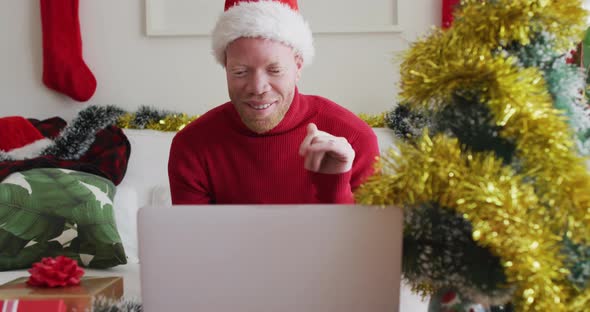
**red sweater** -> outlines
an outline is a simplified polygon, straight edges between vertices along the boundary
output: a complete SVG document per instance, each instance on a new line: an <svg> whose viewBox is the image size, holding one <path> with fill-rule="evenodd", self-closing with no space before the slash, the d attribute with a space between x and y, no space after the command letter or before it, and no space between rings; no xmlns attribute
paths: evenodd
<svg viewBox="0 0 590 312"><path fill-rule="evenodd" d="M331 101L321 97L300 94L296 91L293 101L283 120L272 130L263 134L255 134L244 125L230 101L208 112L177 133L172 142L168 166L168 171L173 204L272 204L339 203L353 203L352 191L373 173L373 164L379 153L377 139L371 128L354 114ZM355 157L351 171L341 174L323 174L310 172L304 168L304 158L298 154L299 147L306 134L306 127L312 121L319 129L333 135L347 138L355 151Z"/></svg>

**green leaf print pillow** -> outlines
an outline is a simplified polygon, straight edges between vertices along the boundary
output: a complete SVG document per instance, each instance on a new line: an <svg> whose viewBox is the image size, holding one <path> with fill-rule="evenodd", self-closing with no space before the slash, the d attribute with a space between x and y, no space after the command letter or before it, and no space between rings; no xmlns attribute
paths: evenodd
<svg viewBox="0 0 590 312"><path fill-rule="evenodd" d="M43 257L63 255L77 260L83 266L98 268L106 268L126 263L126 256L116 226L113 208L113 200L116 188L112 182L104 178L88 173L56 168L40 168L11 174L0 183L0 271L16 269L28 268Z"/></svg>

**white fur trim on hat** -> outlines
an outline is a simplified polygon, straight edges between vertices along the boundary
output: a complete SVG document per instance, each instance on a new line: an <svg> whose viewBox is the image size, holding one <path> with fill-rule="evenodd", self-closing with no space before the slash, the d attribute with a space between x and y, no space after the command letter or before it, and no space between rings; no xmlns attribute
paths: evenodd
<svg viewBox="0 0 590 312"><path fill-rule="evenodd" d="M303 58L305 66L311 64L314 54L313 39L311 30L308 24L299 12L292 10L290 6L277 1L272 1L263 0L255 2L241 2L222 13L212 33L212 44L213 52L218 63L225 66L225 51L228 44L241 37L258 38L264 38L273 40L287 45L293 48L296 54L300 55Z"/></svg>
<svg viewBox="0 0 590 312"><path fill-rule="evenodd" d="M36 141L27 145L14 149L5 152L7 156L13 159L18 160L31 159L40 156L42 152L50 146L54 144L54 141L48 138L44 138Z"/></svg>

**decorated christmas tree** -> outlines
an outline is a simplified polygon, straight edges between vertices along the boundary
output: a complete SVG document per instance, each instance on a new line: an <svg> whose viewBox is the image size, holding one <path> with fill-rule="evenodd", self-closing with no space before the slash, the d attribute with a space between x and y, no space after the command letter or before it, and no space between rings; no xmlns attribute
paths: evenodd
<svg viewBox="0 0 590 312"><path fill-rule="evenodd" d="M387 116L387 122L401 138L397 148L381 158L378 171L356 193L358 201L366 204L403 206L405 214L403 268L404 277L418 290L429 293L446 288L456 289L464 298L493 305L510 303L517 311L588 311L590 307L590 178L585 160L590 151L590 119L584 94L585 74L579 67L566 63L569 53L582 38L585 29L586 13L579 0L463 0L455 13L454 24L448 30L435 29L426 37L414 43L406 54L401 67L400 105Z"/></svg>

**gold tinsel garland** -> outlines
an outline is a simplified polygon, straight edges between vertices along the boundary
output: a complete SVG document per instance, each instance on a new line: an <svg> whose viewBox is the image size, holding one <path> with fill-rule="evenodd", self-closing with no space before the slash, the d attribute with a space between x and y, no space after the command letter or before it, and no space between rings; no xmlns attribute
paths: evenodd
<svg viewBox="0 0 590 312"><path fill-rule="evenodd" d="M373 114L369 114L363 113L358 114L358 117L365 122L371 127L385 127L385 117L386 113L384 111L383 113L371 115Z"/></svg>
<svg viewBox="0 0 590 312"><path fill-rule="evenodd" d="M522 178L501 167L501 162L490 155L461 155L460 149L452 140L436 137L433 143L426 135L415 150L406 147L401 150L403 156L382 161L383 170L392 169L398 173L377 175L357 192L360 202L372 204L408 204L433 201L462 213L474 225L473 239L502 258L507 278L518 288L513 298L517 308L523 311L577 311L589 301L590 289L581 294L567 282L567 273L557 247L564 233L578 242L587 242L590 235L590 181L583 159L575 153L572 133L560 112L554 109L542 75L537 68L523 69L518 67L515 58L505 56L497 47L515 41L526 45L534 34L544 30L556 36L557 49L567 50L572 42L576 42L583 31L585 14L579 1L521 0L475 1L465 1L454 26L448 31L434 31L429 37L414 43L401 67L402 85L401 96L403 101L418 108L441 108L448 104L455 92L477 94L481 102L489 106L497 125L502 127L501 136L517 144L517 154L524 168L522 173L532 184L524 184ZM434 165L442 161L444 165Z"/></svg>
<svg viewBox="0 0 590 312"><path fill-rule="evenodd" d="M166 115L163 119L150 121L145 126L141 127L137 127L134 122L137 114L127 113L119 117L117 124L118 128L131 129L148 129L160 131L173 131L173 132L182 130L185 126L199 117L198 115L191 116L183 113L177 114L172 114Z"/></svg>
<svg viewBox="0 0 590 312"><path fill-rule="evenodd" d="M422 203L433 202L462 214L473 225L473 239L500 257L509 281L516 284L514 303L523 310L552 311L568 311L568 299L573 298L572 289L566 286L568 270L563 267L563 262L556 246L562 238L546 227L544 217L531 212L543 209L532 186L523 182L523 176L515 174L512 170L491 154L466 154L462 152L458 140L439 135L432 140L425 134L415 146L403 143L399 145L400 153L390 150L388 155L383 156L380 165L380 174L372 177L356 191L357 200L366 204L381 205L418 205Z"/></svg>
<svg viewBox="0 0 590 312"><path fill-rule="evenodd" d="M462 0L462 9L457 11L455 24L453 26L453 32L463 34L469 34L470 38L477 40L482 46L493 49L500 45L504 45L515 42L525 45L530 43L530 38L540 32L546 32L555 35L558 52L565 53L570 51L573 42L578 42L580 36L586 29L585 21L587 13L581 9L581 0L502 0L498 1L480 0Z"/></svg>
<svg viewBox="0 0 590 312"><path fill-rule="evenodd" d="M518 156L522 159L528 174L537 178L535 182L543 196L541 200L550 207L556 207L555 202L561 205L549 214L543 210L553 228L563 227L569 216L573 224L569 225L575 241L582 241L590 236L590 213L590 191L590 181L583 158L577 156L574 148L573 135L562 113L554 108L542 75L536 68L521 69L516 66L514 58L495 56L468 41L456 48L447 46L444 40L440 60L427 62L422 58L430 53L435 45L417 44L410 52L410 56L402 66L402 74L403 88L401 94L411 105L420 109L433 106L439 108L449 103L453 93L463 90L477 91L482 102L487 104L495 118L497 125L502 126L501 136L517 143ZM438 33L434 41L452 36ZM460 48L469 45L467 49Z"/></svg>
<svg viewBox="0 0 590 312"><path fill-rule="evenodd" d="M117 120L117 127L125 129L147 129L161 131L168 131L175 132L180 130L193 121L197 119L200 115L195 115L191 116L184 113L176 114L174 113L166 115L163 119L151 121L146 125L142 127L135 126L134 122L136 115L132 113L125 113ZM359 118L367 123L371 127L385 127L385 118L386 112L378 114L370 114L362 113L358 114Z"/></svg>
<svg viewBox="0 0 590 312"><path fill-rule="evenodd" d="M590 189L590 177L585 169L584 159L575 154L573 135L561 113L552 107L552 100L547 90L542 74L535 68L521 69L515 65L516 61L513 57L495 56L467 34L458 34L452 30L447 32L436 32L428 39L418 43L408 52L406 61L402 65L402 87L401 96L410 104L418 107L431 106L440 107L449 103L453 93L463 90L477 91L483 103L488 103L498 125L503 127L502 136L517 143L518 156L525 161L525 167L531 175L536 177L536 183L540 188L543 202L554 208L560 202L560 208L553 211L556 215L547 215L553 223L563 227L569 217L575 223L569 225L575 241L582 241L590 237L590 227L584 225L590 224L590 193L585 190ZM553 181L558 175L560 179Z"/></svg>

